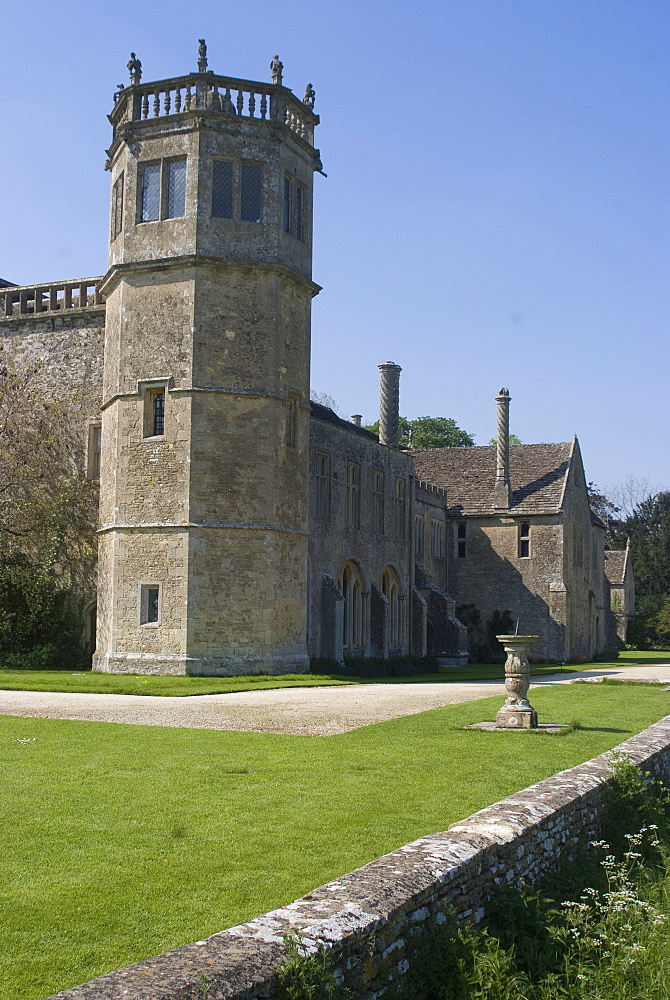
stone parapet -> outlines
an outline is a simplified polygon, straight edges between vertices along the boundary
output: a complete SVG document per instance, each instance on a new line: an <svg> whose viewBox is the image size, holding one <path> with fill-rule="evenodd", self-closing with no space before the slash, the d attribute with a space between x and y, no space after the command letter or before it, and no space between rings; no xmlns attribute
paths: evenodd
<svg viewBox="0 0 670 1000"><path fill-rule="evenodd" d="M85 310L105 313L105 301L98 289L103 277L98 277L70 281L49 283L40 285L12 286L0 290L0 321L23 319L41 314L61 314L74 311L79 314Z"/></svg>
<svg viewBox="0 0 670 1000"><path fill-rule="evenodd" d="M284 935L298 933L309 950L325 946L337 975L343 975L361 997L371 1000L384 994L409 971L408 942L430 924L444 922L444 910L452 908L461 916L481 920L492 892L500 885L531 882L582 848L598 835L605 786L613 774L607 753L592 760L559 773L483 809L450 827L449 831L423 837L317 889L292 903L238 926L59 993L56 1000L173 1000L200 997L201 976L205 975L211 1000L247 1000L272 996L274 968L285 958ZM615 748L633 763L670 781L670 720L669 716Z"/></svg>

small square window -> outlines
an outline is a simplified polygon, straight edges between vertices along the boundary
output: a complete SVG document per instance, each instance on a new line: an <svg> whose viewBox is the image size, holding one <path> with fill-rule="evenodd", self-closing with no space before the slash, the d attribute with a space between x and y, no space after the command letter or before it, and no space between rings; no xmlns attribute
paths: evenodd
<svg viewBox="0 0 670 1000"><path fill-rule="evenodd" d="M160 584L142 584L140 590L140 625L158 625L160 616Z"/></svg>

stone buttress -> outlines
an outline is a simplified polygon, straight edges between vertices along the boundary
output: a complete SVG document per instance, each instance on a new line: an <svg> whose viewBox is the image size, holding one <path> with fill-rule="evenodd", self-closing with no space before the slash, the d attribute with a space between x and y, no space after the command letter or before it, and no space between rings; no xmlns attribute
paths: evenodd
<svg viewBox="0 0 670 1000"><path fill-rule="evenodd" d="M311 299L320 289L311 279L313 173L321 167L314 140L313 90L299 101L275 73L272 84L222 77L207 71L201 52L200 72L155 83L142 83L140 61L134 60L130 86L118 90L110 120L115 131L108 161L112 188L109 267L101 289L107 300L102 419L99 604L96 671L213 674L302 671L307 669L306 616L310 322Z"/></svg>

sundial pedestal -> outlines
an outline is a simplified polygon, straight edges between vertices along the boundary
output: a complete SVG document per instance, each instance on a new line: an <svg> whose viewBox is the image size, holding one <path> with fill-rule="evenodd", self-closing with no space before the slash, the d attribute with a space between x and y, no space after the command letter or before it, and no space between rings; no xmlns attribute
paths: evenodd
<svg viewBox="0 0 670 1000"><path fill-rule="evenodd" d="M508 694L507 700L496 715L496 729L532 729L538 727L537 714L528 701L526 697L530 683L530 665L528 659L528 651L531 645L538 640L538 636L500 635L495 637L502 643L507 654L505 666L505 687Z"/></svg>

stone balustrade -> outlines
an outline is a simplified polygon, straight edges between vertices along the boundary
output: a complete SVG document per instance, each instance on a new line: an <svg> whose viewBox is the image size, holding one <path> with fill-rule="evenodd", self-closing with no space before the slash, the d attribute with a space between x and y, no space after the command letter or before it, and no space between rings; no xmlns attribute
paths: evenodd
<svg viewBox="0 0 670 1000"><path fill-rule="evenodd" d="M65 311L80 310L104 306L104 299L97 288L103 277L95 277L74 281L52 283L43 285L15 286L0 289L0 320L23 318L30 315L61 313Z"/></svg>
<svg viewBox="0 0 670 1000"><path fill-rule="evenodd" d="M291 91L283 86L220 76L209 73L191 73L186 76L149 83L136 84L120 89L115 95L115 104L110 119L117 132L127 122L148 120L173 116L200 110L249 119L283 122L294 133L312 145L315 127L319 120L310 107L295 97Z"/></svg>

